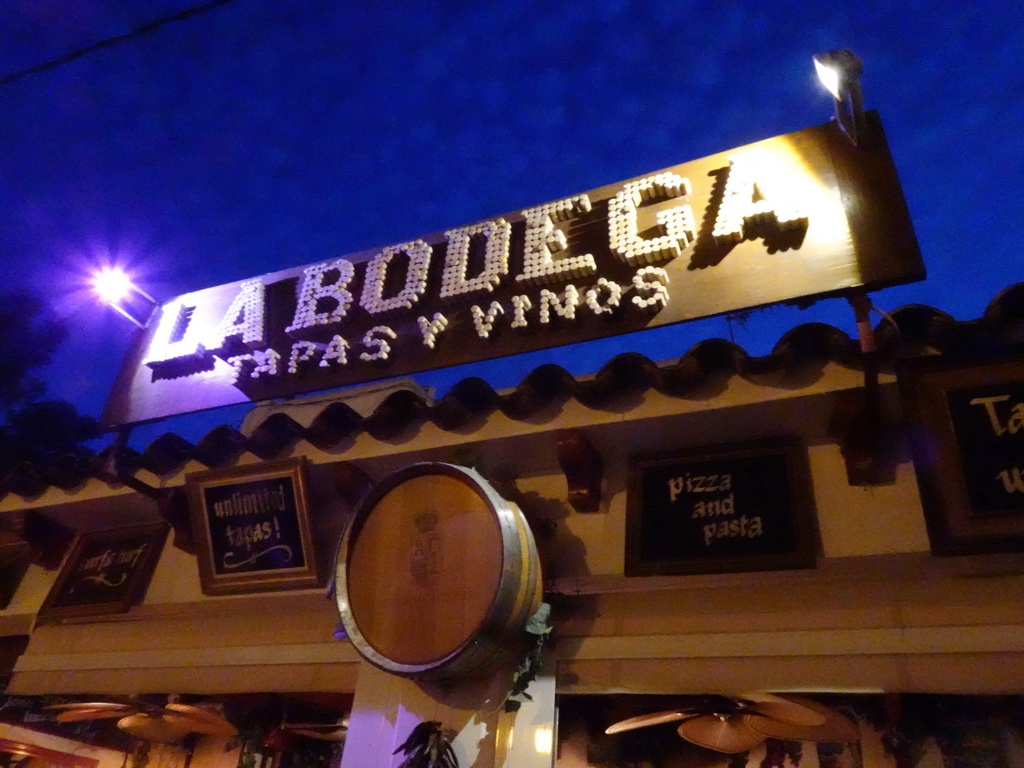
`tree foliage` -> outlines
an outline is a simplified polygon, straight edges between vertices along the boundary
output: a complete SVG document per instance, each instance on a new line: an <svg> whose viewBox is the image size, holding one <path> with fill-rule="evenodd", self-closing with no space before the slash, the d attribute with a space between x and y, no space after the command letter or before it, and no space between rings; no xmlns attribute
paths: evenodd
<svg viewBox="0 0 1024 768"><path fill-rule="evenodd" d="M49 312L38 297L26 291L16 291L0 295L0 408L6 411L13 407L38 398L44 392L44 384L32 375L35 370L47 364L55 350L66 339L67 331L65 325Z"/></svg>
<svg viewBox="0 0 1024 768"><path fill-rule="evenodd" d="M69 454L82 458L91 456L92 452L84 443L100 434L99 426L93 418L79 414L72 404L62 400L44 400L45 384L34 374L50 361L53 354L67 336L66 326L48 310L44 302L26 290L0 294L0 479L22 462L44 467Z"/></svg>

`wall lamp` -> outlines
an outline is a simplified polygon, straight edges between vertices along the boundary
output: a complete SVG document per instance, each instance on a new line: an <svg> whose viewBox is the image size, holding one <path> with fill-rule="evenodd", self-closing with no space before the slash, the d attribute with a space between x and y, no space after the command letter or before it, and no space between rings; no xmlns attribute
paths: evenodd
<svg viewBox="0 0 1024 768"><path fill-rule="evenodd" d="M836 49L824 54L815 54L813 58L818 77L833 96L835 105L836 119L843 131L855 146L860 146L865 132L865 126L862 94L859 79L863 72L863 63L850 49Z"/></svg>
<svg viewBox="0 0 1024 768"><path fill-rule="evenodd" d="M155 299L133 283L127 274L118 268L105 267L95 274L92 279L93 288L101 300L138 327L144 329L157 306Z"/></svg>

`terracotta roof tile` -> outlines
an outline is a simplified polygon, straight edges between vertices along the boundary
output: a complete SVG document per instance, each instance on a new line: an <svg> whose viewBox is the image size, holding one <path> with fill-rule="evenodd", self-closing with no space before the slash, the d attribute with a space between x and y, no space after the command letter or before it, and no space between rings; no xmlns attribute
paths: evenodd
<svg viewBox="0 0 1024 768"><path fill-rule="evenodd" d="M437 401L410 390L395 390L364 417L341 401L326 402L306 428L281 411L270 414L247 435L227 425L214 428L194 445L176 433L166 433L148 444L141 454L126 448L119 449L119 466L131 475L142 468L159 475L174 473L192 459L212 468L225 465L247 451L264 460L275 458L300 440L324 450L335 448L363 431L381 442L392 439L414 424L428 420L444 430L465 430L498 410L511 419L524 420L572 397L590 409L603 409L629 393L650 388L668 396L686 396L716 373L750 378L787 371L816 359L858 368L860 344L838 328L817 322L796 326L780 338L770 355L750 356L740 346L723 339L709 339L696 344L675 360L659 363L632 351L614 356L593 376L574 376L556 364L543 365L529 372L517 386L500 394L481 378L471 377L459 381ZM882 364L890 366L901 356L978 354L1024 344L1024 283L1015 284L995 297L980 319L959 322L937 308L919 305L902 306L877 326L875 336ZM100 477L113 446L89 462L67 459L45 468L21 465L0 480L0 498L8 493L30 498L52 485L69 490L90 477Z"/></svg>

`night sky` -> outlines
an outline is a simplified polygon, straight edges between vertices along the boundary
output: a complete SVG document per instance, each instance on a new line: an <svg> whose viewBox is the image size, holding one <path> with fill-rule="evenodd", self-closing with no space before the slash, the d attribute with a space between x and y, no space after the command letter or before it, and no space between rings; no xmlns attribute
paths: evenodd
<svg viewBox="0 0 1024 768"><path fill-rule="evenodd" d="M811 54L848 46L863 59L865 104L881 113L929 274L927 281L873 293L875 304L887 311L911 302L937 306L960 320L977 318L998 291L1024 278L1019 244L1024 166L1024 16L1015 2L710 2L664 1L353 3L236 0L0 87L0 254L5 288L29 287L48 298L74 331L45 375L51 393L98 417L127 346L132 327L94 300L85 287L89 269L110 262L132 268L141 287L162 298L464 225L829 120L833 103L814 75ZM496 387L512 386L535 365L555 360L575 374L595 372L611 355L632 349L657 360L676 358L702 338L731 336L752 354L766 354L784 331L799 323L823 320L854 334L849 306L829 299L807 310L769 308L742 322L713 319L587 345L570 355L558 350L420 377L443 393L458 378L480 374ZM0 78L187 8L190 1L8 0L0 5ZM204 421L172 420L156 427L196 437L235 416L220 411Z"/></svg>

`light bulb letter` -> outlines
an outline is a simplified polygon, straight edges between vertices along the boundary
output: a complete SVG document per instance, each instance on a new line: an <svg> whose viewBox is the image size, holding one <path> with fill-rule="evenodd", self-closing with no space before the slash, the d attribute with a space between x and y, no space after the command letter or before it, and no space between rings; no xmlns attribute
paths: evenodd
<svg viewBox="0 0 1024 768"><path fill-rule="evenodd" d="M472 293L493 291L508 272L511 229L511 225L502 218L444 232L448 243L442 276L442 282L439 294L442 299ZM484 268L475 276L467 279L467 272L470 259L470 252L475 240L485 239L483 251Z"/></svg>
<svg viewBox="0 0 1024 768"><path fill-rule="evenodd" d="M238 293L233 300L216 329L208 339L205 345L210 351L223 351L234 342L238 342L250 348L254 349L265 344L265 284L259 278L242 282Z"/></svg>
<svg viewBox="0 0 1024 768"><path fill-rule="evenodd" d="M687 197L692 193L689 180L671 172L663 172L626 184L609 202L608 223L610 249L623 261L629 264L644 265L667 261L680 255L696 238L696 227L692 207L688 202L657 213L655 220L663 235L652 238L640 237L637 212L644 202Z"/></svg>
<svg viewBox="0 0 1024 768"><path fill-rule="evenodd" d="M338 259L333 261L314 265L305 269L298 291L296 309L292 324L284 330L290 334L315 326L330 325L341 321L346 316L354 298L347 288L355 273L354 264L344 259Z"/></svg>
<svg viewBox="0 0 1024 768"><path fill-rule="evenodd" d="M197 360L206 355L206 349L197 337L196 327L191 321L196 308L196 304L182 300L161 307L158 324L144 362L148 366L155 369L162 365L176 361Z"/></svg>
<svg viewBox="0 0 1024 768"><path fill-rule="evenodd" d="M420 238L403 244L387 247L378 253L367 263L365 281L359 304L372 315L399 309L411 309L425 291L432 248ZM389 298L384 297L387 272L394 258L402 252L408 257L406 276L403 287L396 295Z"/></svg>
<svg viewBox="0 0 1024 768"><path fill-rule="evenodd" d="M669 294L667 286L669 279L668 273L662 268L648 266L642 268L636 272L632 280L633 286L639 294L632 297L632 303L642 309L655 309L666 306L669 300ZM653 293L649 296L643 296L644 293Z"/></svg>
<svg viewBox="0 0 1024 768"><path fill-rule="evenodd" d="M729 157L730 165L722 200L715 219L712 235L717 245L729 245L738 243L750 236L748 228L757 222L772 222L782 230L788 230L807 227L808 218L796 201L786 192L778 180L786 177L782 170L774 168L770 159L763 149L751 149Z"/></svg>
<svg viewBox="0 0 1024 768"><path fill-rule="evenodd" d="M523 272L515 278L517 282L537 285L563 281L568 277L583 277L595 274L597 269L593 254L563 255L556 260L553 256L567 249L568 241L563 231L556 227L556 222L566 221L591 210L591 203L587 195L579 195L521 211L526 223Z"/></svg>
<svg viewBox="0 0 1024 768"><path fill-rule="evenodd" d="M374 327L367 331L362 340L363 345L369 350L359 355L360 359L368 362L378 360L384 361L389 358L392 348L387 339L395 340L398 336L390 327L381 325Z"/></svg>

